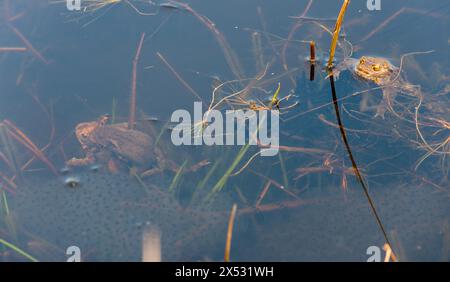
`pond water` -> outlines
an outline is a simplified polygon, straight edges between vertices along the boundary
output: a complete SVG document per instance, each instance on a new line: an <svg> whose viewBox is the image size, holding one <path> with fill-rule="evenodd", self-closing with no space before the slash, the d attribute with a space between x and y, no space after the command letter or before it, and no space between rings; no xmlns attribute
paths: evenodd
<svg viewBox="0 0 450 282"><path fill-rule="evenodd" d="M335 21L343 1L308 0L298 1L255 0L201 1L81 0L81 11L67 9L66 1L2 0L0 9L0 261L65 261L77 255L70 247L77 247L82 261L133 261L150 260L175 261L223 261L232 205L237 204L230 254L231 261L362 261L386 258L383 248L387 242L399 261L448 261L450 257L450 98L450 18L450 2L438 0L381 0L381 10L369 10L366 1L351 1L346 12L334 59L335 71L333 79L337 97L334 104L326 65ZM186 110L194 116L194 102L202 101L204 109L273 111L279 119L279 152L274 156L260 156L263 145L174 145L172 136L178 125L170 118L176 110ZM315 80L310 79L310 41L316 42ZM271 103L278 92L278 109Z"/></svg>

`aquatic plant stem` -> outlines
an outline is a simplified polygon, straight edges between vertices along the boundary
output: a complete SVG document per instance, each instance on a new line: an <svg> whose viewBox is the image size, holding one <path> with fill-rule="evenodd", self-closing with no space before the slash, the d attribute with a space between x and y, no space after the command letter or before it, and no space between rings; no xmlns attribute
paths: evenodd
<svg viewBox="0 0 450 282"><path fill-rule="evenodd" d="M228 226L226 243L224 259L225 262L229 262L230 260L230 255L232 236L233 228L236 214L237 210L237 206L235 203L232 207L231 213L229 219Z"/></svg>
<svg viewBox="0 0 450 282"><path fill-rule="evenodd" d="M260 205L263 199L267 193L272 183L271 180L268 180L264 186L261 192L258 196L255 204L255 208L258 208Z"/></svg>
<svg viewBox="0 0 450 282"><path fill-rule="evenodd" d="M315 55L315 41L310 41L310 63L313 64L315 63L316 56Z"/></svg>
<svg viewBox="0 0 450 282"><path fill-rule="evenodd" d="M405 13L415 14L420 15L430 16L435 18L439 18L444 16L438 13L433 12L438 11L448 6L448 3L442 6L436 7L430 10L415 9L413 8L407 7L403 7L383 21L375 28L370 32L365 35L358 43L361 43L368 40L387 26L398 17L402 14Z"/></svg>
<svg viewBox="0 0 450 282"><path fill-rule="evenodd" d="M0 172L0 192L2 188L4 190L5 190L13 194L15 193L14 190L18 188L17 187L16 184L7 177Z"/></svg>
<svg viewBox="0 0 450 282"><path fill-rule="evenodd" d="M0 47L0 52L26 52L27 50L27 48L25 47Z"/></svg>
<svg viewBox="0 0 450 282"><path fill-rule="evenodd" d="M27 38L15 27L11 24L12 23L7 22L7 25L27 47L36 58L37 58L45 64L49 64L48 60L38 51L33 46Z"/></svg>
<svg viewBox="0 0 450 282"><path fill-rule="evenodd" d="M310 81L313 81L315 77L315 62L316 58L315 53L315 43L314 41L310 41Z"/></svg>
<svg viewBox="0 0 450 282"><path fill-rule="evenodd" d="M8 216L10 213L10 211L7 199L6 194L3 190L2 192L2 201L4 208L5 214Z"/></svg>
<svg viewBox="0 0 450 282"><path fill-rule="evenodd" d="M156 53L159 58L166 66L179 81L184 87L200 101L202 101L202 99L198 93L182 78L179 74L169 63L161 53L157 52Z"/></svg>
<svg viewBox="0 0 450 282"><path fill-rule="evenodd" d="M141 35L141 36L135 56L133 60L132 77L132 85L131 89L130 106L128 124L128 128L130 129L134 129L135 127L136 113L136 91L137 71L137 67L142 47L145 36L145 32L144 31Z"/></svg>
<svg viewBox="0 0 450 282"><path fill-rule="evenodd" d="M7 131L9 135L10 136L20 143L25 147L31 152L35 155L34 156L46 164L53 174L58 175L59 175L59 173L55 166L53 164L45 155L42 150L39 149L24 133L11 122L8 120L4 120L3 123L6 127Z"/></svg>
<svg viewBox="0 0 450 282"><path fill-rule="evenodd" d="M182 165L178 169L174 177L173 178L168 190L170 192L172 192L178 184L183 173L183 171L186 165L187 165L187 161L188 160L184 161Z"/></svg>
<svg viewBox="0 0 450 282"><path fill-rule="evenodd" d="M228 180L232 173L236 167L240 162L249 148L250 143L247 143L241 148L236 157L231 165L217 183L216 183L207 197L207 200L210 200L213 195L218 192L221 191L224 186Z"/></svg>
<svg viewBox="0 0 450 282"><path fill-rule="evenodd" d="M279 151L278 155L280 163L280 166L282 173L283 180L284 186L285 189L289 190L289 181L285 164L281 151L280 153Z"/></svg>
<svg viewBox="0 0 450 282"><path fill-rule="evenodd" d="M342 24L346 10L350 1L351 0L344 0L344 2L339 13L335 26L333 34L332 41L330 47L330 52L329 59L327 65L327 66L330 70L331 66L332 68L334 56L339 34Z"/></svg>
<svg viewBox="0 0 450 282"><path fill-rule="evenodd" d="M390 246L392 246L389 241L388 236L380 217L377 211L374 203L368 191L368 189L358 167L353 155L349 144L344 126L341 119L335 85L334 81L334 77L331 73L329 77L332 95L333 102L337 121L339 126L340 133L347 152L350 160L352 164L353 170L355 174L363 189L365 195L369 203L371 209L376 219L377 223L381 230L386 242Z"/></svg>
<svg viewBox="0 0 450 282"><path fill-rule="evenodd" d="M12 23L13 19L13 17L11 17L9 0L5 0L4 3L4 14L6 26L13 32L16 34L16 35L23 43L27 48L34 56L45 64L49 64L48 60L36 49L34 47L28 39L22 34L20 30L15 27Z"/></svg>
<svg viewBox="0 0 450 282"><path fill-rule="evenodd" d="M210 30L217 42L221 48L227 62L233 74L237 79L242 80L245 76L236 55L229 44L222 32L216 27L215 23L205 16L200 14L192 8L189 4L177 1L178 0L169 0L169 3L173 4L182 8L191 14L201 22L204 26Z"/></svg>
<svg viewBox="0 0 450 282"><path fill-rule="evenodd" d="M309 0L309 1L302 13L298 16L300 18L299 19L291 29L289 33L281 50L281 57L282 65L285 71L289 71L289 68L286 57L287 55L287 50L289 45L298 29L303 25L303 20L302 18L307 14L311 7L313 3L313 0ZM290 80L292 81L293 85L296 85L296 81L292 75L289 75Z"/></svg>
<svg viewBox="0 0 450 282"><path fill-rule="evenodd" d="M0 238L0 244L2 244L18 253L19 254L23 256L33 262L38 262L38 260L32 256L27 253L16 246Z"/></svg>

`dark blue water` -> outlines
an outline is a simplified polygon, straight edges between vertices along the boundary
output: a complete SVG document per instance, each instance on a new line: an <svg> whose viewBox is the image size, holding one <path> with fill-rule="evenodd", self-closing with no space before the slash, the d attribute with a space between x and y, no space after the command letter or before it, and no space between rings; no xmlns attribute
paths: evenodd
<svg viewBox="0 0 450 282"><path fill-rule="evenodd" d="M1 2L0 47L27 47L16 31L20 31L37 52L0 52L0 180L1 206L0 237L40 260L66 260L65 250L71 245L80 246L83 260L141 260L142 225L150 224L161 231L162 260L223 260L227 221L233 202L239 206L231 253L231 260L330 261L366 261L370 256L366 252L370 246L382 247L386 241L356 177L338 126L325 67L331 38L327 30L333 30L341 1L189 1L169 7L164 2L134 1L99 1L79 12L66 10L65 3L20 0ZM450 84L449 19L450 2L437 0L431 1L381 0L381 10L369 11L364 0L355 1L348 6L335 59L337 65L350 57L372 56L385 58L397 67L402 66L396 90L397 96L391 100L394 111L388 111L384 118L374 117L384 89L357 76L349 64L336 81L339 108L349 144L393 249L399 260L449 260L449 190L450 118L448 93ZM198 100L186 84L208 105L217 84L226 83L218 95L222 97L243 89L253 82L249 93L238 108L248 108L250 99L268 100L280 83L280 98L291 96L280 103L280 154L273 157L257 157L235 177L223 177L239 170L259 149L251 145L235 167L232 166L242 146L173 146L167 124L173 111L181 108L192 112L193 102ZM152 133L164 153L164 159L186 168L204 160L211 164L192 172L167 169L140 182L130 172L133 162L121 158L118 172L113 175L107 161L97 160L94 165L65 171L67 159L85 155L74 134L76 125L109 114L115 123L128 121L132 78L132 64L142 32L146 34L137 66L137 120L141 129ZM47 165L11 134L16 132L9 122L26 134L61 173L53 175ZM312 39L316 42L318 57L314 81L309 81L309 43ZM0 257L7 261L26 260L23 256L1 244ZM218 185L222 190L212 203L205 200ZM76 177L76 187L70 192L66 182L68 177ZM309 2L313 3L302 20L298 19ZM158 54L164 58L183 80L176 76ZM269 182L270 187L260 202L261 193ZM410 52L429 52L401 57ZM411 85L420 90L412 96ZM69 212L82 207L86 212Z"/></svg>

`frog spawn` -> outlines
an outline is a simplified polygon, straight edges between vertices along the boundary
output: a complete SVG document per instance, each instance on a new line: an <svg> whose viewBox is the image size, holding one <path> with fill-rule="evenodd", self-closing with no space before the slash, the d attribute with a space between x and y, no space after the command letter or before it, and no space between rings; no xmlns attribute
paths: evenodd
<svg viewBox="0 0 450 282"><path fill-rule="evenodd" d="M276 212L265 218L264 224L256 237L250 239L254 247L242 254L242 260L293 261L365 261L371 256L366 253L368 247L376 246L381 249L385 242L382 233L377 225L363 192L356 188L342 194L334 187L324 188L319 191L313 188L302 196L306 198L315 198L328 199L313 205L307 205L283 212ZM450 231L448 227L450 216L449 191L441 191L431 186L403 185L390 185L386 187L374 187L371 191L374 201L392 244L394 250L401 261L431 261L450 260Z"/></svg>
<svg viewBox="0 0 450 282"><path fill-rule="evenodd" d="M66 248L73 245L80 247L83 260L90 261L141 261L142 233L148 225L156 226L162 233L162 261L185 260L198 260L206 257L217 258L221 255L226 232L227 212L215 211L182 207L171 194L155 186L144 187L134 179L124 176L89 172L78 175L79 183L76 187L67 187L59 180L44 181L36 180L34 184L24 185L10 207L15 215L17 224L29 234L36 236L58 247L62 251L44 257L36 256L42 260L51 260L64 261Z"/></svg>
<svg viewBox="0 0 450 282"><path fill-rule="evenodd" d="M83 261L140 261L142 233L149 226L156 226L162 233L162 261L212 259L222 259L228 213L231 202L227 199L219 201L213 210L194 203L185 209L172 195L155 186L144 187L134 180L124 176L87 173L78 175L80 181L77 187L68 187L60 180L44 181L37 180L32 184L21 186L10 205L19 229L59 247L59 252L29 252L41 260L66 260L65 251L68 246L80 246ZM323 199L314 205L307 205L281 212L259 216L257 220L263 220L256 231L255 236L240 242L239 230L243 225L242 217L237 218L233 243L235 247L234 259L245 260L351 260L363 261L367 259L366 250L369 246L383 246L384 240L369 209L367 201L360 190L355 189L340 195L333 187L319 191L311 190L303 195L304 199ZM448 191L441 191L429 186L418 187L401 185L372 189L371 193L397 254L401 260L430 260L449 259L448 239L450 235L448 227L450 208L448 204Z"/></svg>

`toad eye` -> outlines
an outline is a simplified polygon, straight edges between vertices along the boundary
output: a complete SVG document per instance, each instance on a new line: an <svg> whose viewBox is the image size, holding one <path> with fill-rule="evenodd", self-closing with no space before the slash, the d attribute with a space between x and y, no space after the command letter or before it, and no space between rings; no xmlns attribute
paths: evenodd
<svg viewBox="0 0 450 282"><path fill-rule="evenodd" d="M375 71L380 71L381 67L379 64L374 64L376 65L372 65L372 70Z"/></svg>

